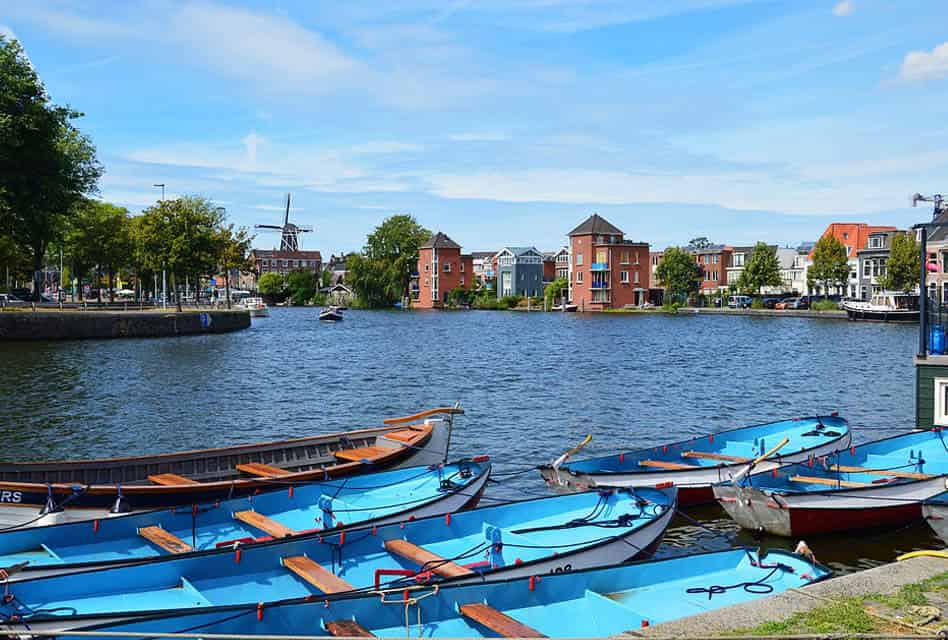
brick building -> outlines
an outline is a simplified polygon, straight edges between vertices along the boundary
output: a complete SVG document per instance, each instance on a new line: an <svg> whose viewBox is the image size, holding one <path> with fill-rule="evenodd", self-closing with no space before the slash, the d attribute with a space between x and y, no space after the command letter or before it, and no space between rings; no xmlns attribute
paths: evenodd
<svg viewBox="0 0 948 640"><path fill-rule="evenodd" d="M869 236L878 232L898 230L893 226L875 226L864 223L831 223L820 237L832 235L845 246L850 270L850 274L846 283L841 287L830 287L831 291L822 291L822 286L809 287L807 280L807 271L812 263L813 251L809 253L803 278L807 294L836 294L855 298L859 297L859 274L858 251L867 248Z"/></svg>
<svg viewBox="0 0 948 640"><path fill-rule="evenodd" d="M624 237L624 233L597 214L593 214L569 233L571 261L571 299L581 310L590 311L641 305L647 303L650 282L649 243L628 241Z"/></svg>
<svg viewBox="0 0 948 640"><path fill-rule="evenodd" d="M701 292L706 294L726 290L728 285L727 276L727 268L731 263L732 247L723 245L713 245L706 248L692 250L691 252L702 271L703 277L700 287Z"/></svg>
<svg viewBox="0 0 948 640"><path fill-rule="evenodd" d="M460 287L469 289L474 287L475 281L472 255L462 255L460 246L442 232L437 232L426 242L420 248L417 267L418 277L418 294L414 305L418 308L440 308L446 304L450 290Z"/></svg>
<svg viewBox="0 0 948 640"><path fill-rule="evenodd" d="M295 251L275 250L253 249L250 254L250 259L253 265L254 281L254 287L260 276L266 273L275 272L285 276L289 272L304 270L318 274L322 272L321 252L317 251Z"/></svg>

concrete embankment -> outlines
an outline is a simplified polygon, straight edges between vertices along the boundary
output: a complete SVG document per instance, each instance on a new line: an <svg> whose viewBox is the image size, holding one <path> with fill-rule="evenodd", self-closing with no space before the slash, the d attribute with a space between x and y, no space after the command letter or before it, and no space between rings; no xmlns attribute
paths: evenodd
<svg viewBox="0 0 948 640"><path fill-rule="evenodd" d="M748 309L710 308L681 308L678 313L754 316L761 317L800 318L838 319L847 320L847 312L840 310L825 311L803 310Z"/></svg>
<svg viewBox="0 0 948 640"><path fill-rule="evenodd" d="M248 328L252 325L247 310L190 310L179 313L172 310L134 311L53 311L5 310L0 313L0 341L57 340L123 338L164 337L232 332Z"/></svg>
<svg viewBox="0 0 948 640"><path fill-rule="evenodd" d="M678 638L705 638L711 636L727 636L734 632L757 628L767 623L782 622L793 617L846 598L892 593L908 585L918 584L948 571L948 559L931 557L916 557L832 579L758 600L719 609L669 622L626 634L625 637Z"/></svg>

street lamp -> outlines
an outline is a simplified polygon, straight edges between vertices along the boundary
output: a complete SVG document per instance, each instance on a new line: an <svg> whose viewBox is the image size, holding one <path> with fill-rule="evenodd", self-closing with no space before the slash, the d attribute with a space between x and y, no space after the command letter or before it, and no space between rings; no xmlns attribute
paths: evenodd
<svg viewBox="0 0 948 640"><path fill-rule="evenodd" d="M164 201L165 197L165 186L164 182L159 184L153 184L153 187L157 188L161 187L161 201Z"/></svg>
<svg viewBox="0 0 948 640"><path fill-rule="evenodd" d="M165 268L162 271L162 307L166 309L167 299L166 274ZM165 198L165 183L159 183L157 184L153 184L153 187L157 188L161 187L161 201L163 202Z"/></svg>

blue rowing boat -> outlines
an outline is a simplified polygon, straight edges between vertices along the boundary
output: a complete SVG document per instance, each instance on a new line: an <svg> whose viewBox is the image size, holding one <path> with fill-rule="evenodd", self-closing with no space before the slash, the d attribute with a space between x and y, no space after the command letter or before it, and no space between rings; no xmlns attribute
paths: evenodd
<svg viewBox="0 0 948 640"><path fill-rule="evenodd" d="M786 439L787 443L766 460L754 466L753 473L764 473L784 463L805 460L812 456L825 455L849 446L851 437L848 421L835 415L792 419L729 430L668 444L571 462L565 461L587 444L591 437L553 463L539 467L540 473L551 487L563 490L583 490L598 486L653 486L672 481L679 489L679 505L689 505L714 501L711 485L727 480L743 471L751 461L770 452Z"/></svg>
<svg viewBox="0 0 948 640"><path fill-rule="evenodd" d="M0 565L16 579L65 573L229 546L237 542L244 544L346 526L377 525L457 511L474 506L485 488L490 472L488 458L483 456L450 464L408 468L310 483L289 483L276 477L267 484L272 489L261 494L193 506L143 512L101 519L35 527L0 533ZM14 567L23 569L14 574Z"/></svg>
<svg viewBox="0 0 948 640"><path fill-rule="evenodd" d="M948 492L944 492L926 501L923 505L923 515L926 521L938 537L944 542L948 542Z"/></svg>
<svg viewBox="0 0 948 640"><path fill-rule="evenodd" d="M8 585L0 610L3 620L23 620L34 629L64 629L151 612L276 601L304 597L319 598L387 585L409 586L440 581L479 582L486 577L524 577L611 564L652 552L675 514L675 488L605 490L521 501L389 525L322 534L312 534L229 549L191 553L183 557L158 558L145 563L25 580Z"/></svg>
<svg viewBox="0 0 948 640"><path fill-rule="evenodd" d="M792 537L861 529L900 526L922 518L922 503L945 491L948 471L948 441L943 430L936 430L918 431L857 445L826 456L813 457L806 461L782 466L767 473L745 478L743 482L722 484L714 487L715 496L728 514L744 528Z"/></svg>
<svg viewBox="0 0 948 640"><path fill-rule="evenodd" d="M463 585L416 586L411 589L344 596L327 600L215 608L203 611L151 616L118 624L88 625L81 630L124 633L175 633L371 637L459 638L464 637L606 637L798 588L829 577L830 569L785 551L772 551L762 558L756 551L737 549L560 574L530 576Z"/></svg>

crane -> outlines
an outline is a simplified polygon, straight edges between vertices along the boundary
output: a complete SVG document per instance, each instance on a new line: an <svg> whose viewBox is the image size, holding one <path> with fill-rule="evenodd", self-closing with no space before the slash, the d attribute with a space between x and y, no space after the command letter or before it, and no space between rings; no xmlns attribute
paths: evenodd
<svg viewBox="0 0 948 640"><path fill-rule="evenodd" d="M281 241L280 250L295 252L299 251L299 238L300 234L314 231L311 226L303 226L294 224L289 222L289 217L291 202L291 194L287 193L285 203L285 211L284 222L282 226L278 225L259 224L255 225L255 229L263 229L281 232Z"/></svg>
<svg viewBox="0 0 948 640"><path fill-rule="evenodd" d="M941 213L948 213L948 207L945 202L944 197L940 194L935 194L931 196L927 196L917 193L912 196L912 206L916 207L918 202L929 202L933 203L933 217L938 215Z"/></svg>

